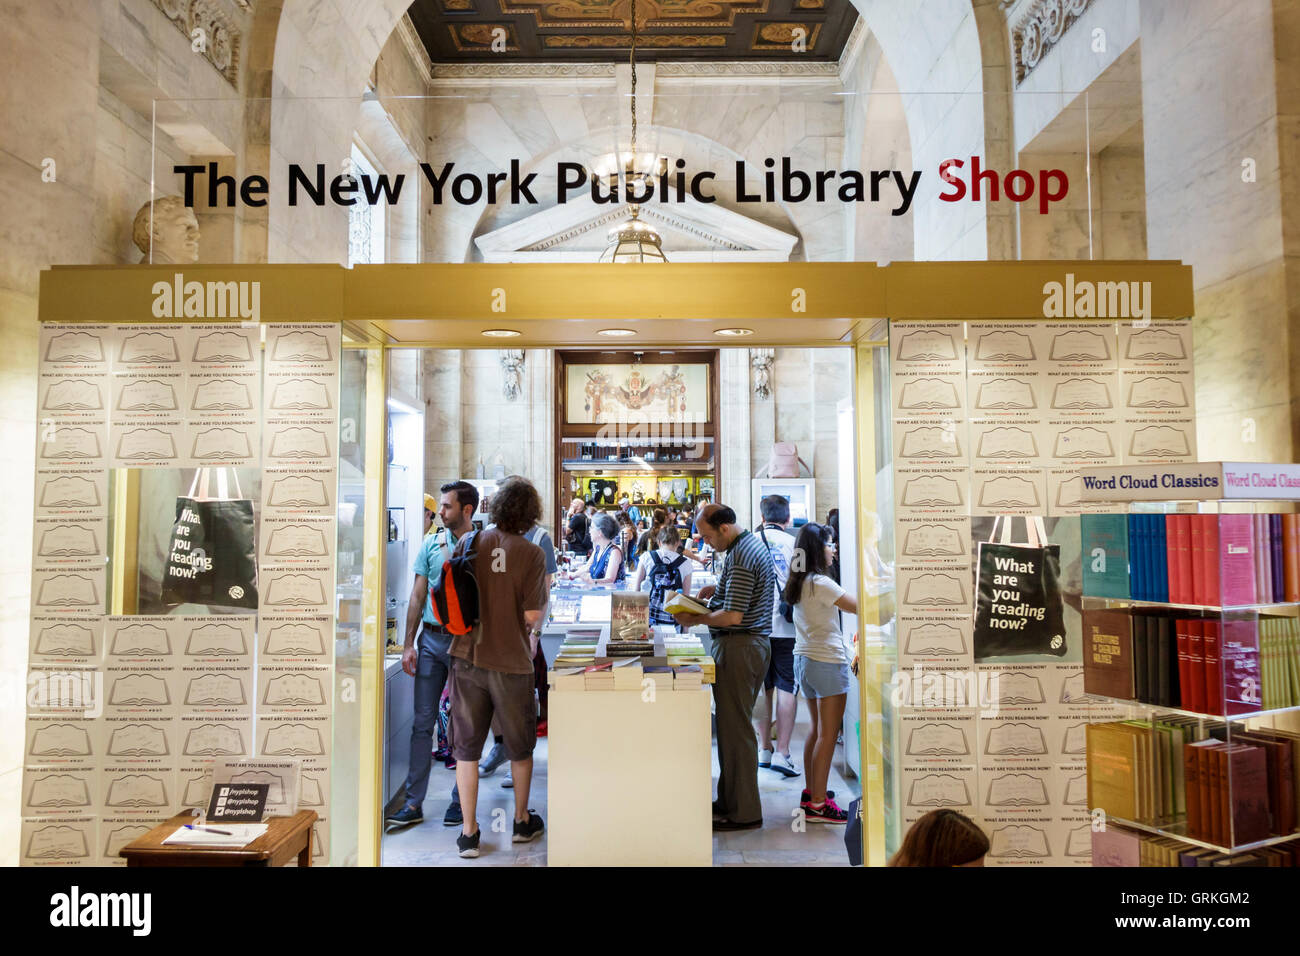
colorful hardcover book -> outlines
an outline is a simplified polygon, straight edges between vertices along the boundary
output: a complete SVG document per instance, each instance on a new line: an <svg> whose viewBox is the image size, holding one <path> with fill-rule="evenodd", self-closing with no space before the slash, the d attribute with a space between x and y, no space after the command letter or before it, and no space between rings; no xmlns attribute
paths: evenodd
<svg viewBox="0 0 1300 956"><path fill-rule="evenodd" d="M1175 621L1175 631L1177 655L1177 665L1179 692L1172 705L1184 709L1193 709L1191 703L1188 699L1188 689L1190 685L1191 664L1190 657L1189 621L1183 617Z"/></svg>
<svg viewBox="0 0 1300 956"><path fill-rule="evenodd" d="M1086 693L1121 699L1134 699L1134 682L1132 629L1133 619L1126 610L1085 609L1082 613L1084 686Z"/></svg>
<svg viewBox="0 0 1300 956"><path fill-rule="evenodd" d="M1233 715L1260 711L1264 690L1261 669L1260 639L1255 620L1223 620L1220 626L1221 638L1220 654L1226 714Z"/></svg>
<svg viewBox="0 0 1300 956"><path fill-rule="evenodd" d="M1221 568L1221 603L1225 606L1247 605L1257 603L1254 545L1254 528L1251 514L1226 514L1218 516L1218 531Z"/></svg>
<svg viewBox="0 0 1300 956"><path fill-rule="evenodd" d="M1085 514L1080 517L1080 525L1083 562L1083 594L1087 596L1126 599L1134 597L1130 582L1130 553L1127 515Z"/></svg>
<svg viewBox="0 0 1300 956"><path fill-rule="evenodd" d="M1174 640L1172 619L1167 615L1162 614L1155 618L1156 630L1156 639L1154 643L1156 648L1155 684L1153 702L1165 706L1171 706L1171 696L1174 686L1173 682L1176 677L1176 644Z"/></svg>
<svg viewBox="0 0 1300 956"><path fill-rule="evenodd" d="M1260 603L1268 603L1272 602L1271 589L1270 550L1267 544L1263 515L1255 514L1251 516L1252 528L1252 542L1256 581L1256 601Z"/></svg>
<svg viewBox="0 0 1300 956"><path fill-rule="evenodd" d="M1148 653L1148 616L1143 614L1133 614L1132 619L1132 637L1134 688L1134 699L1146 703L1150 702L1149 658Z"/></svg>
<svg viewBox="0 0 1300 956"><path fill-rule="evenodd" d="M1184 702L1183 709L1205 714L1207 705L1204 653L1203 647L1204 631L1204 620L1197 618L1187 619L1189 681L1184 687Z"/></svg>
<svg viewBox="0 0 1300 956"><path fill-rule="evenodd" d="M1220 549L1220 520L1217 514L1198 515L1202 522L1203 569L1205 599L1199 603L1216 606L1227 603L1220 594L1221 580L1222 555Z"/></svg>
<svg viewBox="0 0 1300 956"><path fill-rule="evenodd" d="M1293 513L1282 514L1283 529L1284 598L1286 602L1300 602L1300 516Z"/></svg>
<svg viewBox="0 0 1300 956"><path fill-rule="evenodd" d="M1272 563L1272 578L1273 600L1279 602L1285 601L1285 573L1283 556L1284 550L1284 538L1282 528L1282 515L1278 513L1267 514Z"/></svg>
<svg viewBox="0 0 1300 956"><path fill-rule="evenodd" d="M1267 758L1261 747L1244 744L1238 745L1235 741L1223 749L1225 774L1223 785L1225 796L1224 844L1236 846L1267 839L1270 827Z"/></svg>
<svg viewBox="0 0 1300 956"><path fill-rule="evenodd" d="M1220 621L1216 619L1203 619L1202 650L1204 661L1205 683L1205 708L1203 712L1218 715L1223 713L1223 677L1220 654Z"/></svg>
<svg viewBox="0 0 1300 956"><path fill-rule="evenodd" d="M1196 514L1188 515L1190 562L1191 567L1190 604L1206 604L1205 596L1207 592L1206 569L1206 558L1204 549L1203 520L1206 516Z"/></svg>
<svg viewBox="0 0 1300 956"><path fill-rule="evenodd" d="M1194 516L1189 514L1174 515L1176 532L1176 554L1180 595L1175 603L1195 604L1191 546L1191 529Z"/></svg>
<svg viewBox="0 0 1300 956"><path fill-rule="evenodd" d="M1143 542L1142 524L1140 520L1141 515L1129 514L1127 518L1128 537L1130 552L1131 595L1134 600L1145 600L1145 554L1142 546Z"/></svg>
<svg viewBox="0 0 1300 956"><path fill-rule="evenodd" d="M1151 522L1153 533L1153 558L1155 566L1156 594L1154 600L1162 602L1170 602L1169 589L1170 568L1168 558L1168 551L1165 516L1161 515L1151 515Z"/></svg>

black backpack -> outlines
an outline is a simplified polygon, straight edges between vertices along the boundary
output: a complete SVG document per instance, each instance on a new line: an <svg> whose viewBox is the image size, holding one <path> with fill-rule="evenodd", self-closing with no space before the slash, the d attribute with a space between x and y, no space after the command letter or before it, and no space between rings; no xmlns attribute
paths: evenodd
<svg viewBox="0 0 1300 956"><path fill-rule="evenodd" d="M480 621L479 593L475 569L475 539L477 532L470 532L463 541L463 546L442 564L439 576L430 586L430 597L434 615L442 626L452 635L463 635L469 633Z"/></svg>

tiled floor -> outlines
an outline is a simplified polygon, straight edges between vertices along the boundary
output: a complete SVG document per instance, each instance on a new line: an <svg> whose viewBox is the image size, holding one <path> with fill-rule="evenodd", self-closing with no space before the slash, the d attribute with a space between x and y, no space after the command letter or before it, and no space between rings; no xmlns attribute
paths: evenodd
<svg viewBox="0 0 1300 956"><path fill-rule="evenodd" d="M425 823L384 837L382 847L382 863L386 866L473 866L546 865L546 835L532 844L516 846L511 841L511 822L513 818L513 791L501 787L505 768L480 782L478 819L482 833L479 859L463 860L457 855L455 841L459 828L441 826L454 780L454 772L435 763L424 808ZM798 831L794 814L805 777L786 778L775 771L760 769L759 780L764 819L763 829L714 834L714 865L848 865L843 826L811 824ZM530 805L546 819L546 739L538 740ZM845 781L839 771L843 761L837 752L828 786L837 793L836 802L845 809L859 790ZM792 743L795 765L802 769L801 747L806 727L801 721L796 727ZM504 829L500 832L491 831L494 810ZM713 768L716 782L716 750Z"/></svg>

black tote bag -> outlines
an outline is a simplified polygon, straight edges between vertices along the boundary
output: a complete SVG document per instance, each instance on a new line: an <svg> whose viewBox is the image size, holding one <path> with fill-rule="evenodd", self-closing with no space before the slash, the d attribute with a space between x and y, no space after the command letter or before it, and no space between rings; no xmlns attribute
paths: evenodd
<svg viewBox="0 0 1300 956"><path fill-rule="evenodd" d="M258 606L253 506L251 499L243 499L235 477L235 498L227 497L225 469L219 469L219 497L208 498L209 469L203 468L197 471L188 495L177 496L175 516L163 573L161 597L163 605L193 604L254 609Z"/></svg>
<svg viewBox="0 0 1300 956"><path fill-rule="evenodd" d="M988 541L979 543L977 567L977 600L974 630L974 655L977 660L997 656L1049 655L1064 656L1067 651L1062 598L1059 580L1060 572L1059 546L1048 544L1042 517L1026 518L1027 543L1012 543L1012 517L998 517ZM1000 526L1001 542L994 542Z"/></svg>

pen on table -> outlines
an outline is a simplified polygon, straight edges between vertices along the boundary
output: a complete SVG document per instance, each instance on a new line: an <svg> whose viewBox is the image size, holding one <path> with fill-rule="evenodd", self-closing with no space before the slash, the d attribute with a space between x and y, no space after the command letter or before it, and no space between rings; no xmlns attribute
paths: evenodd
<svg viewBox="0 0 1300 956"><path fill-rule="evenodd" d="M190 829L200 829L209 832L222 835L233 835L232 831L227 831L218 829L204 825L185 824L185 828Z"/></svg>

